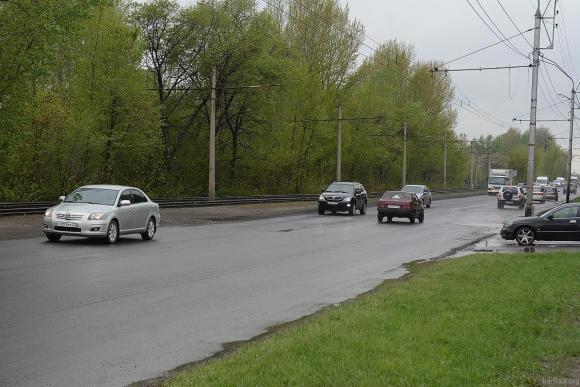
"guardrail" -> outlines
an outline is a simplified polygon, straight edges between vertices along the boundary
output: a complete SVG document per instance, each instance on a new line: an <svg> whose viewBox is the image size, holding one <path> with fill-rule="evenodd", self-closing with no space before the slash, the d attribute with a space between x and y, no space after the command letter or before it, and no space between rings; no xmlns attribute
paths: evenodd
<svg viewBox="0 0 580 387"><path fill-rule="evenodd" d="M153 199L162 208L208 207L213 206L235 205L261 203L291 202L296 201L307 201L316 200L320 194L291 194L289 195L266 195L244 196L227 196L218 198L215 200L210 200L206 197L166 198ZM6 202L0 203L0 216L39 214L44 213L46 209L58 204L57 200L53 202L45 201L47 202ZM432 190L431 193L454 193L471 191L468 189L450 189L446 190ZM368 198L375 198L383 192L372 192L368 194ZM476 191L486 187L475 187Z"/></svg>

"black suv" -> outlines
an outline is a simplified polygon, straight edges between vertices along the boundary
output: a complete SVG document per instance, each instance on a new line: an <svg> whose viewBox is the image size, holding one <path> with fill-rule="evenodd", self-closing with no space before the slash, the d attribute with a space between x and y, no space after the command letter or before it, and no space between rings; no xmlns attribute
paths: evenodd
<svg viewBox="0 0 580 387"><path fill-rule="evenodd" d="M358 209L360 214L365 215L367 208L367 192L363 186L363 185L357 182L334 182L319 196L318 207L318 212L321 216L327 211L334 213L341 211L354 215Z"/></svg>

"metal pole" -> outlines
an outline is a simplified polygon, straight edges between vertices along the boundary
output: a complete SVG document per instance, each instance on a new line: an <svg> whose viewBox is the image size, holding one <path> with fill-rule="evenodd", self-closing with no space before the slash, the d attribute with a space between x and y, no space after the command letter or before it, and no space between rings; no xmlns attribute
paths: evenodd
<svg viewBox="0 0 580 387"><path fill-rule="evenodd" d="M575 91L572 87L571 96L571 100L570 123L569 147L568 152L568 170L566 196L566 203L569 203L570 197L570 182L571 178L572 160L572 148L573 136L574 120L575 98Z"/></svg>
<svg viewBox="0 0 580 387"><path fill-rule="evenodd" d="M447 137L445 137L444 146L444 166L443 171L444 189L446 192L447 188Z"/></svg>
<svg viewBox="0 0 580 387"><path fill-rule="evenodd" d="M491 149L492 148L488 149L488 172L487 176L489 177L490 176L491 168Z"/></svg>
<svg viewBox="0 0 580 387"><path fill-rule="evenodd" d="M208 194L208 200L215 200L215 143L216 115L216 68L214 67L212 71L211 89L210 108L210 119L209 142L209 171Z"/></svg>
<svg viewBox="0 0 580 387"><path fill-rule="evenodd" d="M403 157L402 178L402 185L405 186L406 184L406 165L407 159L406 161L407 155L407 124L405 121L404 126L404 138Z"/></svg>
<svg viewBox="0 0 580 387"><path fill-rule="evenodd" d="M479 162L480 162L479 158L479 154L477 152L475 155L475 185L478 185L478 176Z"/></svg>
<svg viewBox="0 0 580 387"><path fill-rule="evenodd" d="M474 142L473 140L471 144L471 148L470 167L470 189L473 190L474 188L474 153L475 155L474 148Z"/></svg>
<svg viewBox="0 0 580 387"><path fill-rule="evenodd" d="M341 105L338 105L338 115L336 141L337 141L336 158L336 181L341 181L341 154L342 132L342 112Z"/></svg>
<svg viewBox="0 0 580 387"><path fill-rule="evenodd" d="M536 122L537 102L538 76L540 61L539 62L540 50L541 14L539 0L535 18L534 40L533 63L532 81L531 100L531 104L530 121L528 137L528 165L527 188L525 215L528 217L533 215L533 185L535 170L535 142Z"/></svg>

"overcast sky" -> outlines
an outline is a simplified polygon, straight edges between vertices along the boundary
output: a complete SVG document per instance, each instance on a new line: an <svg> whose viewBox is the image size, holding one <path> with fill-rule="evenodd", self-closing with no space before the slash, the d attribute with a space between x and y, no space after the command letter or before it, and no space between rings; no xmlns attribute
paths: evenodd
<svg viewBox="0 0 580 387"><path fill-rule="evenodd" d="M494 30L494 24L507 38L533 27L537 0L414 0L410 1L390 0L338 0L345 6L349 7L351 18L356 18L366 27L367 46L376 47L377 43L395 39L414 46L417 59L426 61L437 60L446 62L501 40L493 34L480 17ZM450 74L456 88L456 106L458 113L457 133L466 133L470 138L490 134L499 135L513 125L527 131L529 122L513 123L512 118L529 119L531 88L531 72L528 68L496 71L458 72ZM580 0L558 0L556 22L559 26L555 31L553 42L554 48L541 51L545 56L559 63L578 85L580 81L580 46L577 40L580 36ZM514 47L501 44L449 64L448 69L482 67L529 65L533 32L524 33L525 38L519 36L509 40ZM572 86L570 81L559 70L541 63L540 86L538 93L538 119L569 119L570 104L557 93L569 96ZM549 127L557 138L568 138L569 122L540 122L537 124ZM552 20L546 20L547 33L543 28L541 38L541 47L549 46L552 36ZM542 13L550 17L554 15L553 0L540 0ZM575 140L575 156L573 169L580 172L580 138ZM363 46L361 53L371 55L373 50ZM557 142L567 149L568 141L563 139ZM192 4L195 0L178 0L183 4ZM257 0L258 6L264 7L264 0ZM580 128L580 120L575 120L575 127ZM575 130L575 136L580 136L580 130ZM470 4L476 9L480 16L473 10Z"/></svg>

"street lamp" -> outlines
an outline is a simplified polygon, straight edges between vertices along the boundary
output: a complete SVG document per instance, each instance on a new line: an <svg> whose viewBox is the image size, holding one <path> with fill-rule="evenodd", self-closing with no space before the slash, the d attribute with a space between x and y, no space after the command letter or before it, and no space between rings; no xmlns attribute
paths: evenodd
<svg viewBox="0 0 580 387"><path fill-rule="evenodd" d="M577 87L580 87L580 83L575 89L574 81L567 72L562 69L560 65L552 60L542 56L542 61L555 67L562 72L565 76L569 78L572 84L571 94L570 99L571 103L570 118L569 116L570 122L569 145L568 154L568 162L566 198L566 203L569 203L570 188L570 184L572 168L572 143L573 137L574 119L575 97Z"/></svg>

